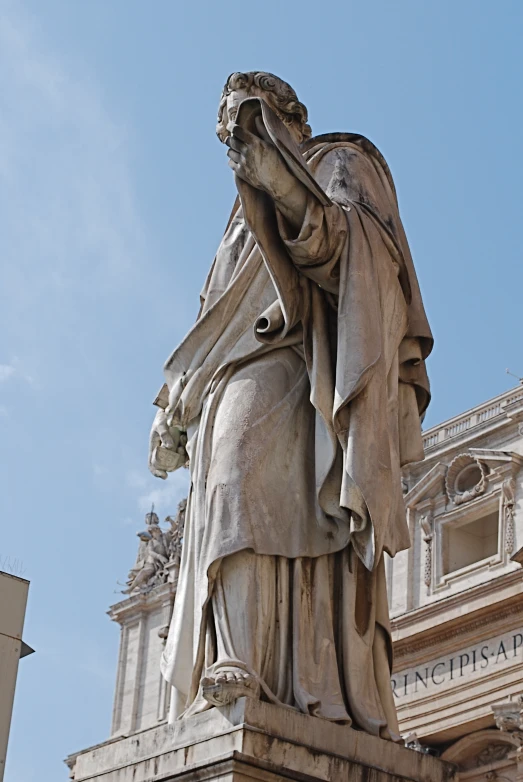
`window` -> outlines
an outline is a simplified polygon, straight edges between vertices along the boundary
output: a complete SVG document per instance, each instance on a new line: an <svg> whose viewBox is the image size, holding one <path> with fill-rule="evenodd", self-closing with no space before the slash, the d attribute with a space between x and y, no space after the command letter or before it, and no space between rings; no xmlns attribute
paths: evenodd
<svg viewBox="0 0 523 782"><path fill-rule="evenodd" d="M445 525L443 531L443 575L447 575L461 569L494 556L498 555L499 527L499 512L497 508L496 510L471 522L465 522L459 525Z"/></svg>

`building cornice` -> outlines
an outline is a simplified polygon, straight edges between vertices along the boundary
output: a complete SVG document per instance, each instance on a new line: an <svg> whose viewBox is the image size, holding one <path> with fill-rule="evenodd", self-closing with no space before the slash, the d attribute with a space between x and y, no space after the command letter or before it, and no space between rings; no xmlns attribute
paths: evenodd
<svg viewBox="0 0 523 782"><path fill-rule="evenodd" d="M426 459L433 459L439 456L443 451L464 445L480 436L523 420L523 386L519 386L498 396L459 415L445 421L423 432L423 440Z"/></svg>
<svg viewBox="0 0 523 782"><path fill-rule="evenodd" d="M413 508L420 502L428 497L431 498L442 492L447 468L445 464L438 462L422 477L404 497L404 501L407 508Z"/></svg>
<svg viewBox="0 0 523 782"><path fill-rule="evenodd" d="M412 665L417 657L426 658L428 649L432 647L442 654L451 649L466 645L468 636L485 635L494 635L508 623L513 626L516 615L523 615L523 574L520 568L451 596L447 596L399 616L391 622L396 669L406 666L405 658L412 658Z"/></svg>
<svg viewBox="0 0 523 782"><path fill-rule="evenodd" d="M166 600L172 600L176 591L176 584L167 582L155 587L146 593L139 593L111 606L107 613L110 618L120 624L130 619L134 616L138 617L144 613L147 613L163 605Z"/></svg>

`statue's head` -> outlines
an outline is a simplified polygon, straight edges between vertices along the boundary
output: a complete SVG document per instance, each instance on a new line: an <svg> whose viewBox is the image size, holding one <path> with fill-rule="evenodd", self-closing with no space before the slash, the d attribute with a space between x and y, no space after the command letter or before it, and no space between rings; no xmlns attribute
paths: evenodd
<svg viewBox="0 0 523 782"><path fill-rule="evenodd" d="M266 101L295 137L296 141L300 143L311 136L311 127L307 124L308 114L306 107L299 101L295 92L289 84L271 73L253 71L244 73L237 72L230 75L224 87L220 101L218 115L217 134L222 142L228 137L237 115L238 107L241 101L249 97L258 97Z"/></svg>

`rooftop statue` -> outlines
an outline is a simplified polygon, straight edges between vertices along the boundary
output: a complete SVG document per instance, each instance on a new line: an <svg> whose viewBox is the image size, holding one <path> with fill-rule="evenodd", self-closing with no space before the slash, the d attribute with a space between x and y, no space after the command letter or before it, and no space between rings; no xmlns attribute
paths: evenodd
<svg viewBox="0 0 523 782"><path fill-rule="evenodd" d="M400 473L401 465L423 458L420 420L430 399L424 363L433 344L389 169L380 152L364 137L347 132L312 137L305 107L287 83L267 72L232 73L220 99L217 130L235 177L238 197L201 295L201 310L196 323L165 364L165 384L155 401L158 409L151 433L150 470L162 478L189 459L191 478L177 595L161 668L173 688L171 721L244 696L259 698L391 739L399 735L390 682L391 648L383 556L409 547Z"/></svg>
<svg viewBox="0 0 523 782"><path fill-rule="evenodd" d="M165 531L161 529L158 515L152 511L145 515L146 529L138 532L137 535L140 541L136 561L129 573L125 589L122 593L131 595L148 593L154 588L167 582L177 583L181 554L185 516L186 500L179 502L177 513L175 517L169 516L164 520L171 526Z"/></svg>

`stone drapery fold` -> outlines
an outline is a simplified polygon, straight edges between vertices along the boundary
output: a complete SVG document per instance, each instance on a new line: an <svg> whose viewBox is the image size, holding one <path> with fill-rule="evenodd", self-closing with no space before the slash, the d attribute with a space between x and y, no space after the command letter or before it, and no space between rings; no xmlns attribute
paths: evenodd
<svg viewBox="0 0 523 782"><path fill-rule="evenodd" d="M383 661L368 669L365 684L370 694L358 714L358 687L347 680L343 686L351 718L371 733L394 721L386 714L383 658L390 651L382 552L393 554L410 545L401 489L400 466L423 457L420 421L430 398L424 362L431 349L432 339L400 218L393 184L384 159L366 139L350 134L336 134L309 140L302 151L310 171L331 204L323 204L311 191L302 227L293 234L267 195L238 180L239 197L202 293L202 307L198 321L165 364L166 387L156 402L171 409L175 422L188 429L192 482L178 592L161 670L182 701L173 707L176 714L197 701L200 678L207 664L205 651L216 584L223 560L247 549L258 555L299 560L345 553L352 570L342 569L347 579L343 609L349 610L351 631L345 640L348 666L364 666L369 653ZM260 465L272 472L270 482L261 473Z"/></svg>

